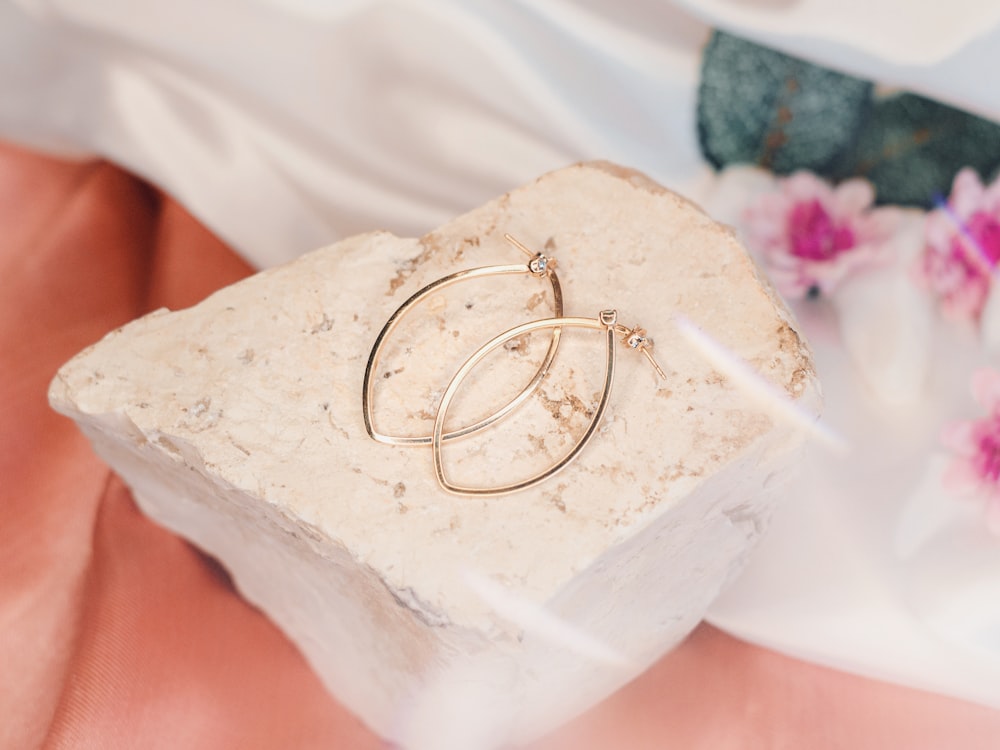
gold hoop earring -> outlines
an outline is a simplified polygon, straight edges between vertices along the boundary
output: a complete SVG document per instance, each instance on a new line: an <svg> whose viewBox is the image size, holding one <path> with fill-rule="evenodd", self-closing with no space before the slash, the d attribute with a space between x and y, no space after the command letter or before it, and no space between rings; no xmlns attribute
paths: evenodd
<svg viewBox="0 0 1000 750"><path fill-rule="evenodd" d="M376 338L368 358L362 387L362 405L365 428L371 438L381 443L393 445L430 445L432 436L392 436L376 430L373 411L374 389L374 376L382 349L387 339L410 309L432 293L467 280L489 276L527 273L534 277L546 278L552 287L554 312L557 318L563 315L563 300L561 287L555 269L556 262L542 253L533 252L509 234L503 236L512 245L530 257L527 263L478 267L457 272L438 279L420 289L403 302L389 318ZM439 441L447 441L472 434L500 421L533 394L550 368L559 346L560 332L559 327L552 327L551 341L540 366L526 386L508 403L495 412L470 425L439 436Z"/></svg>
<svg viewBox="0 0 1000 750"><path fill-rule="evenodd" d="M541 483L563 469L576 458L593 437L607 408L615 374L615 335L620 336L623 344L642 353L653 367L660 378L666 379L666 375L652 355L652 341L643 329L636 327L630 329L617 323L617 310L602 310L596 319L577 317L558 317L528 322L510 329L484 344L466 360L453 377L441 399L436 416L432 436L433 462L437 480L443 489L453 494L476 496L494 496L514 493ZM475 488L456 485L447 478L444 468L442 450L445 422L449 408L464 379L490 353L512 339L533 331L547 329L558 330L572 327L599 330L606 332L606 361L603 391L593 418L584 434L568 454L546 470L528 479L494 488Z"/></svg>

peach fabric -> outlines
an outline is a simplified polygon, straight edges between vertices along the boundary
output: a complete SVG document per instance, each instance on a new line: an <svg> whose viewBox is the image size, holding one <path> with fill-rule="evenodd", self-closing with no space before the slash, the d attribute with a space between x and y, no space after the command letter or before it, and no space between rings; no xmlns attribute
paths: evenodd
<svg viewBox="0 0 1000 750"><path fill-rule="evenodd" d="M139 514L123 484L95 457L72 423L49 410L45 388L60 364L116 326L159 306L184 307L252 270L172 199L104 162L68 163L0 144L0 748L335 748L373 750L385 745L326 694L295 649L266 618L238 597L218 564ZM543 744L549 750L699 748L960 748L972 750L1000 747L1000 712L827 670L742 643L704 625L678 649L635 682Z"/></svg>

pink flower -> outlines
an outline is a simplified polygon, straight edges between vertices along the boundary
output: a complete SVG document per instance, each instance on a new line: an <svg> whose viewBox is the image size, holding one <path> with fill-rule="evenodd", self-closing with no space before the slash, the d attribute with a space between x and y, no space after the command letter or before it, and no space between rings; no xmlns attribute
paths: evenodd
<svg viewBox="0 0 1000 750"><path fill-rule="evenodd" d="M955 492L980 498L985 502L988 527L1000 536L1000 372L990 369L982 369L973 373L971 382L973 394L976 400L987 412L986 416L977 420L959 421L946 426L941 435L942 443L955 454L943 478L945 488Z"/></svg>
<svg viewBox="0 0 1000 750"><path fill-rule="evenodd" d="M925 221L925 251L915 270L916 280L937 298L943 314L947 319L978 321L990 291L993 270L1000 258L1000 180L985 188L974 169L965 168L955 176L947 205L930 212Z"/></svg>
<svg viewBox="0 0 1000 750"><path fill-rule="evenodd" d="M749 245L762 256L778 290L788 298L795 299L817 291L828 293L847 276L859 268L887 263L895 256L891 239L900 217L898 209L871 209L875 193L867 181L856 179L845 181L835 188L808 172L800 172L780 181L778 190L761 196L746 209L744 216L745 232Z"/></svg>

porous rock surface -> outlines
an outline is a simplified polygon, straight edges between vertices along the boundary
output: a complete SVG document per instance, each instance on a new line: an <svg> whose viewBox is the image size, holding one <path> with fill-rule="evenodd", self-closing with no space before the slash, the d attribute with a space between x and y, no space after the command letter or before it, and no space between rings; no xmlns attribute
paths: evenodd
<svg viewBox="0 0 1000 750"><path fill-rule="evenodd" d="M382 735L415 748L455 719L454 707L476 687L517 737L543 732L606 695L644 669L690 631L762 533L783 479L792 468L805 437L767 414L688 345L673 324L681 313L813 414L819 407L812 361L787 312L732 234L689 202L637 173L605 162L554 171L415 240L379 232L353 237L228 287L187 311L157 311L110 334L61 368L49 391L53 407L76 420L99 452L129 483L142 510L222 561L244 596L264 610L294 641L333 694ZM569 315L591 316L613 306L624 324L640 322L653 336L668 379L660 381L642 359L622 347L607 417L591 444L567 470L535 488L500 498L468 498L440 491L425 446L394 447L373 442L364 431L360 393L368 352L381 325L403 300L427 282L463 268L525 261L503 238L504 231L556 257ZM388 345L377 374L376 411L380 426L396 434L429 434L439 394L460 362L486 339L517 324L553 314L546 281L516 275L455 286L416 308ZM496 483L544 466L568 450L591 416L605 356L600 334L567 331L553 371L519 416L445 448L449 466L471 482ZM454 419L481 416L531 377L548 340L548 333L504 348L485 364Z"/></svg>

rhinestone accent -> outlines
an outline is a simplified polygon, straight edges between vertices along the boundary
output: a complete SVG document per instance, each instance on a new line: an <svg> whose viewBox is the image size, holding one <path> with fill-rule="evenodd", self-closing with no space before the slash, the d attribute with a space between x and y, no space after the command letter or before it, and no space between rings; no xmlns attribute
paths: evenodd
<svg viewBox="0 0 1000 750"><path fill-rule="evenodd" d="M642 349L652 345L652 341L648 338L644 329L637 327L630 330L626 335L625 342L631 349Z"/></svg>
<svg viewBox="0 0 1000 750"><path fill-rule="evenodd" d="M528 266L530 271L534 274L541 274L547 271L549 264L548 258L544 255L538 254L530 260Z"/></svg>

